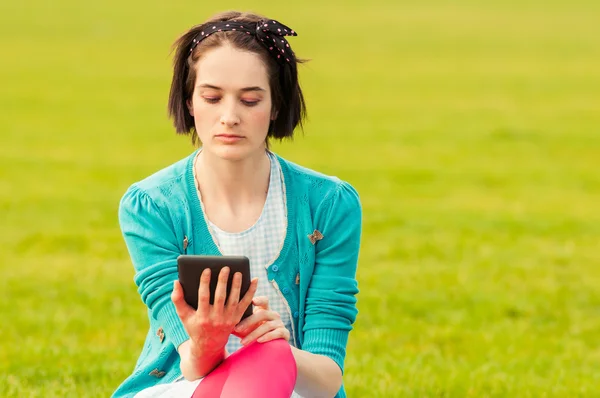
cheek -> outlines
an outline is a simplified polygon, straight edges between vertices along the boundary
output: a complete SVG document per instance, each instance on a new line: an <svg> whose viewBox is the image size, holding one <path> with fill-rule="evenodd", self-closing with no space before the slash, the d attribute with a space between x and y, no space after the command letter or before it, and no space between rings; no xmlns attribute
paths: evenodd
<svg viewBox="0 0 600 398"><path fill-rule="evenodd" d="M210 104L208 104L202 100L200 99L196 99L193 103L192 109L192 113L195 115L210 114L211 110Z"/></svg>
<svg viewBox="0 0 600 398"><path fill-rule="evenodd" d="M268 125L270 121L270 110L268 109L261 110L263 109L259 110L256 110L258 111L252 113L252 119L254 123L266 124Z"/></svg>
<svg viewBox="0 0 600 398"><path fill-rule="evenodd" d="M220 115L216 107L206 103L202 101L195 101L191 110L192 114L194 118L194 122L198 131L206 129L207 127L219 122L220 118Z"/></svg>
<svg viewBox="0 0 600 398"><path fill-rule="evenodd" d="M251 109L248 115L253 124L264 126L268 126L270 122L271 112L271 108L269 104L262 104L259 106Z"/></svg>

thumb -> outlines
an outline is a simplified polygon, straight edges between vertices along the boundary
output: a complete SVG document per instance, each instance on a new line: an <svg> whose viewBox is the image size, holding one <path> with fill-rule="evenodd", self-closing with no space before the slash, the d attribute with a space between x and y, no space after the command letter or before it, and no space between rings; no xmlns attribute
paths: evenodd
<svg viewBox="0 0 600 398"><path fill-rule="evenodd" d="M269 309L269 302L268 297L264 296L257 296L253 298L252 303L255 307L255 311L258 307L258 309L267 310Z"/></svg>
<svg viewBox="0 0 600 398"><path fill-rule="evenodd" d="M177 314L182 321L183 321L195 313L194 309L188 305L185 301L184 296L183 289L179 281L175 280L174 282L173 291L171 295L171 299L174 304Z"/></svg>

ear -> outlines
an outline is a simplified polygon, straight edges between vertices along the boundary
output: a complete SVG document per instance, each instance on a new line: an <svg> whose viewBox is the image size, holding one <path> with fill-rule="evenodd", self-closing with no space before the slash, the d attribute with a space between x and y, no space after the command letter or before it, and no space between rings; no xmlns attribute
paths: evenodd
<svg viewBox="0 0 600 398"><path fill-rule="evenodd" d="M271 112L271 119L272 121L276 120L278 115L278 112L279 111L275 110Z"/></svg>
<svg viewBox="0 0 600 398"><path fill-rule="evenodd" d="M193 111L193 103L191 99L187 99L189 100L186 100L186 104L189 112L192 117L194 116Z"/></svg>

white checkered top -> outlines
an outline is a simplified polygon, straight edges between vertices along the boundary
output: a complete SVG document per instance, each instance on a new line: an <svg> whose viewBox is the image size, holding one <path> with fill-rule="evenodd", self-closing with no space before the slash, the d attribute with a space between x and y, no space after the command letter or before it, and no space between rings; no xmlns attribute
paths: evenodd
<svg viewBox="0 0 600 398"><path fill-rule="evenodd" d="M289 306L276 285L269 282L267 275L267 269L278 256L284 242L287 222L283 184L283 178L279 163L273 154L268 152L271 162L270 179L266 201L259 219L253 226L243 232L235 233L225 232L208 220L209 228L220 250L223 255L242 255L249 258L250 264L251 278L258 277L258 288L255 296L268 296L270 309L279 313L284 324L291 334L290 345L294 340ZM231 353L241 348L240 339L231 334L226 349Z"/></svg>

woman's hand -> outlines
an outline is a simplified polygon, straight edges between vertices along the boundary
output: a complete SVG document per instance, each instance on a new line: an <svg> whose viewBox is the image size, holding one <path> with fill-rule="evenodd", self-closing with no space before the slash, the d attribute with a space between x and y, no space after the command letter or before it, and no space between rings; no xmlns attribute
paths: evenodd
<svg viewBox="0 0 600 398"><path fill-rule="evenodd" d="M235 335L242 338L241 342L245 347L255 341L262 343L281 338L289 341L291 335L283 323L278 313L269 309L268 298L263 296L255 297L252 301L254 307L252 315L241 322L235 327L234 332Z"/></svg>
<svg viewBox="0 0 600 398"><path fill-rule="evenodd" d="M185 302L182 288L179 282L175 280L173 293L171 297L177 313L190 337L190 353L197 358L201 358L205 355L211 356L217 353L222 353L230 335L235 327L239 322L244 312L250 304L257 288L258 278L252 280L249 289L240 301L241 277L240 272L234 275L229 298L226 303L226 289L230 271L229 267L224 267L219 274L213 305L210 305L210 288L211 270L206 268L201 275L198 294L198 307L196 311Z"/></svg>

